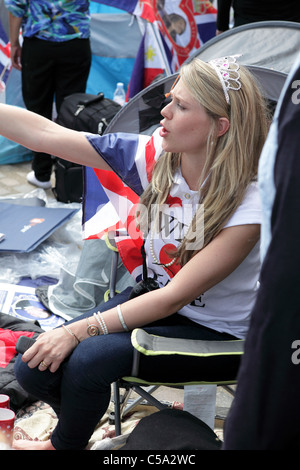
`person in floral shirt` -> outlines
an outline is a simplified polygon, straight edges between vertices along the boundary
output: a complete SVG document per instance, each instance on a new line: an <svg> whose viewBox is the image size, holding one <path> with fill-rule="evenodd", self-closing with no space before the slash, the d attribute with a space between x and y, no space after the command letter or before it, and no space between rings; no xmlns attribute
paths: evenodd
<svg viewBox="0 0 300 470"><path fill-rule="evenodd" d="M33 0L29 2L25 0L5 0L5 4L9 12L9 22L12 66L21 71L22 75L22 92L25 105L29 110L51 119L53 114L53 102L55 101L57 114L64 98L68 95L78 92L85 92L91 61L89 0L60 0L44 1ZM52 171L53 160L52 156L34 152L32 170L27 176L28 182L44 189L51 188L50 180ZM20 30L22 34L22 41L20 41Z"/></svg>

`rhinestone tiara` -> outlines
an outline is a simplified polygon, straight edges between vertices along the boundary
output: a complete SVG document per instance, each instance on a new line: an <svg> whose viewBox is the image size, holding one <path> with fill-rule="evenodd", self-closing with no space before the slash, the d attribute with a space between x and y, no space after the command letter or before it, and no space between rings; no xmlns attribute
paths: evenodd
<svg viewBox="0 0 300 470"><path fill-rule="evenodd" d="M240 55L236 55L232 56L228 56L211 60L209 63L215 70L221 83L227 103L230 104L230 98L227 90L233 90L238 91L241 87L239 69L240 67L236 60L237 57L240 57Z"/></svg>

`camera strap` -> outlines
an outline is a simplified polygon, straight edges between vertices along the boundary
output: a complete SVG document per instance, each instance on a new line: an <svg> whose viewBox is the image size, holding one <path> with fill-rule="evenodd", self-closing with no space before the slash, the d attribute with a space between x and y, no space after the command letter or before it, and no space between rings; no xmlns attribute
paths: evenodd
<svg viewBox="0 0 300 470"><path fill-rule="evenodd" d="M148 276L148 273L146 261L145 243L145 238L141 247L141 252L143 263L143 273L142 277L144 281L146 281L150 278ZM157 275L158 274L154 273L154 277L149 279L157 280L155 279L157 279Z"/></svg>

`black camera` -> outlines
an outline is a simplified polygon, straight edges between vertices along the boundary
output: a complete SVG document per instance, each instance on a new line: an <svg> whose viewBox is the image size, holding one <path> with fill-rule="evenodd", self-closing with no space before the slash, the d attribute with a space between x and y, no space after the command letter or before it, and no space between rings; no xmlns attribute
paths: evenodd
<svg viewBox="0 0 300 470"><path fill-rule="evenodd" d="M131 299L146 293L150 291L155 290L159 288L159 285L155 278L147 278L142 280L134 286L130 294L129 299Z"/></svg>
<svg viewBox="0 0 300 470"><path fill-rule="evenodd" d="M129 297L129 299L131 299L146 293L154 290L159 289L159 285L156 279L157 279L157 276L154 272L154 276L153 278L149 278L147 274L146 256L144 247L145 241L143 241L143 243L141 247L141 253L143 261L143 279L139 282L133 287Z"/></svg>

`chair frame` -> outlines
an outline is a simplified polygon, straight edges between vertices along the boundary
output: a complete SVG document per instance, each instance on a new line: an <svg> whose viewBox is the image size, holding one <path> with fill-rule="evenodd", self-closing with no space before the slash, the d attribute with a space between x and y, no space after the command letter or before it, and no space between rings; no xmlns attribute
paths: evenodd
<svg viewBox="0 0 300 470"><path fill-rule="evenodd" d="M182 388L186 385L194 384L211 385L218 385L226 388L232 396L235 391L229 386L236 384L236 377L224 381L224 380L216 376L214 380L209 381L203 380L198 380L179 383L153 382L146 380L140 378L140 360L142 355L157 356L172 353L189 356L199 357L203 361L203 357L236 355L241 357L244 349L244 340L220 341L207 341L183 339L175 339L175 342L178 347L174 353L174 339L150 335L141 329L135 329L132 333L132 342L134 349L134 356L133 360L132 373L130 377L124 377L117 382L113 384L114 404L114 412L109 416L114 420L116 436L121 434L121 424L123 417L144 399L159 410L166 409L168 405L159 401L151 394L160 386ZM130 405L126 407L131 389L140 396ZM121 400L120 393L121 388L125 388L125 393ZM155 337L154 349L151 341ZM147 345L144 340L151 340ZM150 387L147 391L142 387Z"/></svg>

